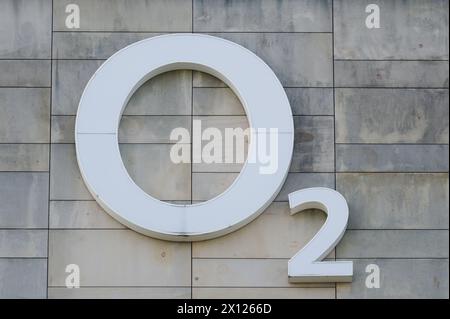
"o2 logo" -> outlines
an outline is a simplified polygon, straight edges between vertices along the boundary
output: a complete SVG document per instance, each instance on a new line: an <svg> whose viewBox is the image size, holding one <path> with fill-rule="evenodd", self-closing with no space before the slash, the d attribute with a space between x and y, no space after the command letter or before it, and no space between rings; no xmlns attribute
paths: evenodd
<svg viewBox="0 0 450 319"><path fill-rule="evenodd" d="M192 34L172 34L150 38L130 45L111 56L96 72L87 84L80 101L76 119L75 136L77 158L81 174L89 190L98 203L113 217L135 231L160 239L175 241L192 241L210 239L229 233L245 225L262 213L277 195L284 183L291 163L294 139L293 119L289 102L282 86L275 74L257 55L235 43L212 36ZM177 205L160 201L146 193L134 183L123 164L118 145L118 129L122 113L130 97L147 80L161 73L178 69L191 69L209 73L217 77L227 84L239 98L246 112L251 132L248 159L256 158L255 141L264 137L268 140L273 136L259 136L263 134L272 134L276 128L277 148L270 148L268 156L279 158L277 169L270 174L262 174L264 162L247 160L235 181L225 192L207 202L190 205ZM345 231L348 219L348 207L344 197L334 190L326 188L308 188L289 194L289 204L293 214L309 208L322 209L328 216L326 222L312 240L288 262L288 275L291 282L336 282L351 281L353 270L352 261L321 261L339 242Z"/></svg>

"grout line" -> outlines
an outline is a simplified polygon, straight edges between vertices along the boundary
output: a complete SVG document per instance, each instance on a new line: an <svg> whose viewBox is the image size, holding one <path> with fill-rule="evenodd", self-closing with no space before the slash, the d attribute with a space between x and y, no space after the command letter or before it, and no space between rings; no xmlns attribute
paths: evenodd
<svg viewBox="0 0 450 319"><path fill-rule="evenodd" d="M333 141L334 141L333 145L334 149L333 148L334 154L334 189L337 189L336 162L336 123L335 88L335 45L334 40L335 42L334 23L334 0L331 1L332 20L331 18L332 28L332 57L333 61L332 66L333 96ZM335 283L334 286L334 298L337 299L337 288ZM334 260L336 260L337 250L337 245L333 248L334 252Z"/></svg>
<svg viewBox="0 0 450 319"><path fill-rule="evenodd" d="M357 61L366 62L431 62L447 62L450 60L444 59L345 59L339 58L334 61L343 62L359 62ZM132 31L127 32L125 31L53 31L53 33L144 33L148 34L165 33L193 33L188 31L179 32L169 31L160 32ZM285 34L306 34L313 33L322 34L320 33L328 34L333 32L236 32L195 32L200 34L215 33L233 34L235 33L240 34L238 33L250 34L254 33L256 34L260 33ZM6 57L2 57L0 61L48 61L56 59L54 58L46 58ZM62 60L106 60L104 59L96 58L82 59L60 58L56 58Z"/></svg>
<svg viewBox="0 0 450 319"><path fill-rule="evenodd" d="M46 289L46 299L48 299L49 274L49 252L50 230L50 202L51 194L50 196L51 186L51 160L52 126L52 106L53 94L52 90L53 86L53 61L51 61L50 64L50 97L49 132L49 145L48 149L49 153L48 160L48 200L47 204L48 208L47 225L47 275L46 282L47 280ZM53 9L53 0L52 0L51 5L51 28L50 33L51 31L50 54L52 60L53 60L53 14L54 16Z"/></svg>
<svg viewBox="0 0 450 319"><path fill-rule="evenodd" d="M18 227L4 228L0 228L0 231L10 231L8 230L14 231L18 230L29 231L44 231L49 229L52 230L68 230L83 231L88 230L103 231L101 230L110 231L114 231L119 230L124 231L126 230L133 231L125 226L121 227L114 228L108 227L104 227L98 228L92 227L88 228L66 227L61 227L39 228L22 228ZM449 231L449 228L347 228L346 231ZM288 203L288 201L278 201L275 203Z"/></svg>
<svg viewBox="0 0 450 319"><path fill-rule="evenodd" d="M336 142L335 145L348 145L371 146L448 146L449 143L397 143L366 143L354 142L350 143L346 142ZM11 142L0 142L0 145L47 145L51 144L64 145L74 145L74 142L30 142L17 143ZM191 144L189 143L167 142L126 142L120 141L119 144L149 144L162 145L185 144ZM294 117L335 117L332 115L294 115ZM84 133L87 134L98 134L96 133ZM100 134L106 134L104 133L97 133Z"/></svg>
<svg viewBox="0 0 450 319"><path fill-rule="evenodd" d="M130 33L155 35L164 34L184 33L187 34L194 32L193 24L190 31L183 30L179 31L175 30L156 30L146 31L126 30L122 31L114 30L82 30L78 31L60 30L53 30L54 33L70 33L74 34L93 33L100 33L123 34L130 34ZM330 34L333 32L327 31L209 31L201 30L194 33L203 34L295 34Z"/></svg>
<svg viewBox="0 0 450 319"><path fill-rule="evenodd" d="M325 171L289 171L288 174L335 174L333 173L340 174L410 174L440 174L449 173L449 170L435 171L436 170L428 171L371 171L353 170L349 170L343 171L339 170L335 172L333 171L323 172ZM231 173L236 174L240 173L240 171L193 171L192 174L229 174ZM49 173L49 171L38 171L26 170L4 171L0 170L0 173L12 173L10 174L19 173L39 173L37 174ZM52 201L91 201L91 199L49 199ZM164 201L182 201L184 200L162 199L158 199Z"/></svg>
<svg viewBox="0 0 450 319"><path fill-rule="evenodd" d="M285 288L292 289L304 288L323 289L329 289L333 287L321 285L323 286L314 286L318 283L295 283L291 286L192 286L197 289L206 288L214 289L217 288L221 289L226 288L248 288L252 289L256 288L269 289L273 288L276 289L287 289ZM108 288L136 288L140 289L143 288L191 288L191 286L80 286L79 290L80 289L85 289ZM67 289L65 286L49 286L49 288L62 288ZM302 286L302 284L306 284L309 286ZM298 284L301 286L296 286Z"/></svg>
<svg viewBox="0 0 450 319"><path fill-rule="evenodd" d="M338 261L341 260L402 260L449 260L449 257L379 257L381 256L375 257L354 257L344 256L346 257L341 257L334 259ZM281 258L275 257L277 258L271 258L263 257L265 258L251 257L193 257L192 260L228 260L232 261L237 260L262 261L271 260L288 260L292 257ZM4 257L0 257L0 260L5 259L34 259L38 260L43 259L49 260L47 257L29 257L19 256L15 257L11 256L6 256ZM333 258L324 258L323 261L333 261ZM168 287L167 285L163 287Z"/></svg>
<svg viewBox="0 0 450 319"><path fill-rule="evenodd" d="M358 257L342 256L344 257L325 258L321 261L348 260L369 260L373 259L384 260L448 260L450 257L383 257L377 256L379 257ZM194 257L195 260L249 260L253 261L258 260L262 261L269 260L288 260L292 257L269 257L271 258L265 257Z"/></svg>
<svg viewBox="0 0 450 319"><path fill-rule="evenodd" d="M195 71L191 70L191 112L190 117L191 115L190 142L190 167L191 171L190 178L190 203L193 204L193 128L194 112L193 107L194 85L194 72ZM191 274L190 279L190 299L193 299L193 243L191 240L190 247L190 257L191 261L190 266L190 270ZM191 0L191 30L194 34L194 0Z"/></svg>
<svg viewBox="0 0 450 319"><path fill-rule="evenodd" d="M442 59L335 59L335 61L356 61L379 62L379 61L394 62L447 62L450 60Z"/></svg>
<svg viewBox="0 0 450 319"><path fill-rule="evenodd" d="M0 86L0 89L51 89L51 86L29 86L23 85L25 86Z"/></svg>
<svg viewBox="0 0 450 319"><path fill-rule="evenodd" d="M447 90L450 88L448 87L414 87L410 86L410 87L406 86L402 87L398 86L399 87L393 86L337 86L334 88L339 89L378 89L405 90Z"/></svg>

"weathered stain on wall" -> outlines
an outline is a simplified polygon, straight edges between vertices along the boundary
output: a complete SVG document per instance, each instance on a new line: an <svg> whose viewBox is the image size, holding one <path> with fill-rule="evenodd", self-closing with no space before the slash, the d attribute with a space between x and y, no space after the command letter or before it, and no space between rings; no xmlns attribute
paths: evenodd
<svg viewBox="0 0 450 319"><path fill-rule="evenodd" d="M353 0L266 0L262 1L142 0L0 0L0 297L53 298L90 298L94 297L171 298L369 298L448 297L449 190L448 0L376 1L381 10L381 29L365 28L365 2ZM101 63L116 51L135 41L167 32L191 32L206 33L229 39L252 50L268 63L284 85L292 107L296 132L293 160L286 183L277 198L259 218L238 231L213 240L193 243L172 243L148 238L126 228L106 214L94 201L84 185L76 162L73 132L78 101L86 83ZM132 97L121 120L120 147L128 172L143 189L160 199L180 203L190 203L210 199L227 188L241 170L239 164L174 164L169 161L170 131L175 127L191 128L193 119L203 119L205 126L240 127L248 126L241 103L222 82L206 74L184 70L163 74L145 83ZM311 239L326 219L324 214L316 210L290 217L287 193L314 185L335 188L347 198L350 210L349 228L338 247L326 258L354 260L353 283L293 284L288 282L287 261ZM81 289L65 289L66 264L80 265ZM381 288L369 290L365 285L367 264L376 263L381 269ZM67 29L65 7L71 2L80 5L80 29Z"/></svg>

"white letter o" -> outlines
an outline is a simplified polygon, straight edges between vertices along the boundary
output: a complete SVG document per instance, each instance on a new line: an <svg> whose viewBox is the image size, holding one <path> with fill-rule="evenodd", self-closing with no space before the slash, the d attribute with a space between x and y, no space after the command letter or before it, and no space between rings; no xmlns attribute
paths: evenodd
<svg viewBox="0 0 450 319"><path fill-rule="evenodd" d="M281 188L287 175L292 159L294 127L289 101L281 84L271 69L255 54L235 43L216 37L194 34L171 34L150 38L130 45L111 56L95 73L86 86L80 101L76 118L75 137L77 160L84 181L96 201L113 217L132 229L143 234L162 239L176 241L189 241L209 239L226 234L243 226L258 216L273 200ZM236 94L244 107L251 129L266 128L268 133L270 128L278 128L278 150L269 150L278 153L278 168L274 174L266 175L260 174L260 163L246 162L235 181L225 192L206 202L190 205L177 205L159 201L146 193L133 182L123 163L118 146L118 129L122 113L133 93L147 80L161 73L179 69L191 69L209 73L224 81ZM251 136L250 143L255 142L255 136Z"/></svg>

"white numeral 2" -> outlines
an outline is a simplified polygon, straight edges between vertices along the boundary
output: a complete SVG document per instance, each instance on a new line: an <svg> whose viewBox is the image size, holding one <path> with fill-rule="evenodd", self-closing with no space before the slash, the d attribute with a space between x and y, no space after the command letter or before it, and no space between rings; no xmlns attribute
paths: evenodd
<svg viewBox="0 0 450 319"><path fill-rule="evenodd" d="M290 282L351 282L353 273L353 261L322 261L338 243L346 230L349 212L347 202L341 194L333 189L319 187L300 190L289 194L289 200L291 215L307 209L319 209L323 211L328 215L325 223L311 241L291 258L288 263L288 274Z"/></svg>

